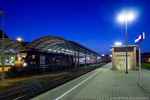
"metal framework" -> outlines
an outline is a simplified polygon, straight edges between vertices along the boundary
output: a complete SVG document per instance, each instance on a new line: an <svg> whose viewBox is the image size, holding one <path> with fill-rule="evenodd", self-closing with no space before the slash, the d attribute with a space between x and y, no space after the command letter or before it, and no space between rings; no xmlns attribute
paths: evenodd
<svg viewBox="0 0 150 100"><path fill-rule="evenodd" d="M18 43L18 41L7 38L5 38L5 49L4 47L5 53L10 53L14 54L19 52L20 51L24 48L20 43L19 41ZM2 38L0 38L0 53L2 53Z"/></svg>

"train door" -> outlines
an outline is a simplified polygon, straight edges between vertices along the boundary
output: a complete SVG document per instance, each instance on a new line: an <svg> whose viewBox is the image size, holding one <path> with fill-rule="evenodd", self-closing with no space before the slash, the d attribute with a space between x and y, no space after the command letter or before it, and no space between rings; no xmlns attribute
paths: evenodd
<svg viewBox="0 0 150 100"><path fill-rule="evenodd" d="M34 54L32 54L29 58L29 63L30 69L35 71L39 71L39 56Z"/></svg>
<svg viewBox="0 0 150 100"><path fill-rule="evenodd" d="M40 68L44 71L45 71L47 67L45 62L46 58L44 55L40 55Z"/></svg>

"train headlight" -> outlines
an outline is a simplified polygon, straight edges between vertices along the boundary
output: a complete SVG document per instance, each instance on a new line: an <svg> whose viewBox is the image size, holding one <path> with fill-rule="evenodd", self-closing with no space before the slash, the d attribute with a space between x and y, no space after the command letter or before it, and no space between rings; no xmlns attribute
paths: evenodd
<svg viewBox="0 0 150 100"><path fill-rule="evenodd" d="M21 60L21 57L17 58L20 60Z"/></svg>
<svg viewBox="0 0 150 100"><path fill-rule="evenodd" d="M27 63L24 63L23 66L27 66Z"/></svg>

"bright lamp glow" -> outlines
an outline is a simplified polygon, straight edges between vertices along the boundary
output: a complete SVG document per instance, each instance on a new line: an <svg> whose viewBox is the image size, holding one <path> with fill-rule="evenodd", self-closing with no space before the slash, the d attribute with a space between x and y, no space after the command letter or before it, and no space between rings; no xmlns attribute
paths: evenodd
<svg viewBox="0 0 150 100"><path fill-rule="evenodd" d="M27 63L24 63L23 66L27 66Z"/></svg>
<svg viewBox="0 0 150 100"><path fill-rule="evenodd" d="M126 19L126 16L123 14L122 14L118 16L118 20L122 22Z"/></svg>
<svg viewBox="0 0 150 100"><path fill-rule="evenodd" d="M128 20L133 20L134 18L134 14L130 13L127 17Z"/></svg>
<svg viewBox="0 0 150 100"><path fill-rule="evenodd" d="M118 46L122 45L122 43L120 42L115 42L115 45Z"/></svg>
<svg viewBox="0 0 150 100"><path fill-rule="evenodd" d="M121 22L125 22L123 21L128 20L130 21L134 19L134 14L133 13L125 14L127 13L123 13L118 16L118 20Z"/></svg>
<svg viewBox="0 0 150 100"><path fill-rule="evenodd" d="M21 37L17 38L17 40L21 42L23 39L24 38L19 38Z"/></svg>
<svg viewBox="0 0 150 100"><path fill-rule="evenodd" d="M21 60L23 58L20 57L17 59Z"/></svg>

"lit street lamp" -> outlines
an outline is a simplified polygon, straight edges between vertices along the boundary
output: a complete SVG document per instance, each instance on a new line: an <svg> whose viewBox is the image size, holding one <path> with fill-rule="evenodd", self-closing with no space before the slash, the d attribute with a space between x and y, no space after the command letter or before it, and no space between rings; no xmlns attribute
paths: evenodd
<svg viewBox="0 0 150 100"><path fill-rule="evenodd" d="M126 74L128 74L128 65L127 52L127 21L130 21L134 19L134 14L130 13L128 14L124 13L126 14L122 14L118 16L118 20L121 22L124 22L125 20L126 28Z"/></svg>
<svg viewBox="0 0 150 100"><path fill-rule="evenodd" d="M118 46L122 45L122 43L120 42L115 42L115 45Z"/></svg>
<svg viewBox="0 0 150 100"><path fill-rule="evenodd" d="M1 13L3 15L2 18L3 19L2 26L2 39L3 43L2 50L2 84L4 87L4 76L5 78L4 73L4 62L5 64L4 57L5 57L4 52L4 37L5 39L4 35L4 11L0 11L0 15Z"/></svg>
<svg viewBox="0 0 150 100"><path fill-rule="evenodd" d="M24 38L19 38L21 37L17 38L17 41L21 42L20 43L21 45L21 43L23 39Z"/></svg>
<svg viewBox="0 0 150 100"><path fill-rule="evenodd" d="M102 58L103 57L106 55L102 54Z"/></svg>

